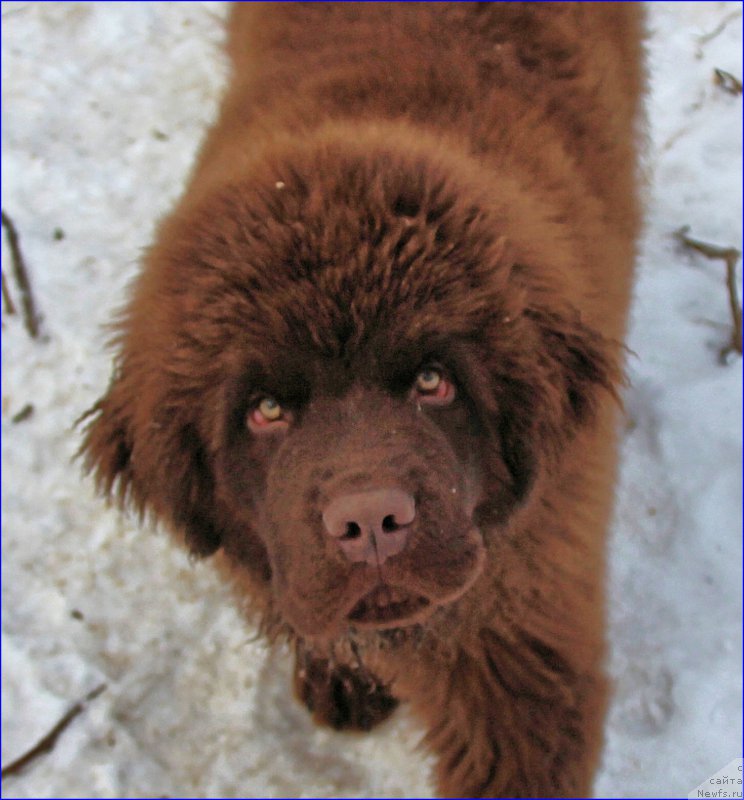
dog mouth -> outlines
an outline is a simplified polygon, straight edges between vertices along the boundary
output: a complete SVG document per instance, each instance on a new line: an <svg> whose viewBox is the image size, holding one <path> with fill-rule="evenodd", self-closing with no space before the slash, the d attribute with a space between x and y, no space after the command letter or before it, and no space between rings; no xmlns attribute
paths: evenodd
<svg viewBox="0 0 744 800"><path fill-rule="evenodd" d="M422 614L431 604L428 599L397 587L381 584L365 595L359 600L346 617L358 627L372 627L379 628L396 627L403 623L412 623L418 620Z"/></svg>

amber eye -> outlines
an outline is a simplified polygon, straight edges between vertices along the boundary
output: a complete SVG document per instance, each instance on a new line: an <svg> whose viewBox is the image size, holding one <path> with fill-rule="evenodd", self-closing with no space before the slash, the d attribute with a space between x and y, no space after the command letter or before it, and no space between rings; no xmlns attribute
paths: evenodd
<svg viewBox="0 0 744 800"><path fill-rule="evenodd" d="M252 407L248 414L247 420L248 426L253 432L263 432L285 427L290 420L290 415L275 398L266 396L262 398L255 404Z"/></svg>
<svg viewBox="0 0 744 800"><path fill-rule="evenodd" d="M261 400L257 409L264 418L269 421L275 421L281 418L283 412L280 404L273 398L268 397Z"/></svg>
<svg viewBox="0 0 744 800"><path fill-rule="evenodd" d="M435 405L444 405L450 403L455 397L455 388L453 382L448 378L442 369L432 366L428 366L421 369L416 376L413 388L413 395L417 402Z"/></svg>
<svg viewBox="0 0 744 800"><path fill-rule="evenodd" d="M441 374L438 370L431 368L425 368L419 372L416 378L416 387L420 392L429 393L435 392L440 385L443 379Z"/></svg>

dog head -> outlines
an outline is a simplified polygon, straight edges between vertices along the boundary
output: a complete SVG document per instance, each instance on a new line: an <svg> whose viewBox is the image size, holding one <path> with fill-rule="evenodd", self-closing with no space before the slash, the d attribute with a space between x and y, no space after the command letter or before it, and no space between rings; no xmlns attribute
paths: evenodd
<svg viewBox="0 0 744 800"><path fill-rule="evenodd" d="M270 587L272 609L300 635L336 636L348 630L398 628L421 623L468 591L482 571L490 541L517 506L527 502L538 475L557 463L563 443L592 415L600 388L611 389L617 377L610 347L550 285L548 274L523 261L502 208L525 203L505 189L497 205L474 177L417 147L330 143L298 145L254 162L247 174L193 192L162 226L122 323L118 368L109 391L97 405L83 447L102 488L158 516L183 534L192 552L204 556L220 549L260 587ZM548 254L566 249L557 236L543 248Z"/></svg>

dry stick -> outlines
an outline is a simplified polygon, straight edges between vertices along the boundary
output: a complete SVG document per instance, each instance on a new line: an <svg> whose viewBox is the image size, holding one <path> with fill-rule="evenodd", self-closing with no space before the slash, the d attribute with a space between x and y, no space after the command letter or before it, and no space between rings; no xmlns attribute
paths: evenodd
<svg viewBox="0 0 744 800"><path fill-rule="evenodd" d="M26 420L32 416L34 411L34 405L30 403L26 403L20 411L15 414L11 419L12 424L16 424L22 422Z"/></svg>
<svg viewBox="0 0 744 800"><path fill-rule="evenodd" d="M730 22L742 15L742 10L736 9L738 10L733 11L720 22L718 26L708 33L698 36L698 41L700 45L708 42L717 37L721 33L722 33Z"/></svg>
<svg viewBox="0 0 744 800"><path fill-rule="evenodd" d="M31 338L39 338L39 321L24 259L20 249L18 233L11 219L3 209L1 213L2 227L6 229L14 275L20 291L25 326Z"/></svg>
<svg viewBox="0 0 744 800"><path fill-rule="evenodd" d="M722 88L721 89L732 95L741 95L744 88L741 81L729 72L718 68L714 68L714 83Z"/></svg>
<svg viewBox="0 0 744 800"><path fill-rule="evenodd" d="M720 354L724 358L732 349L742 355L742 310L738 295L736 283L736 267L741 255L740 251L732 247L726 248L697 240L692 238L687 235L690 228L686 225L675 232L674 237L687 247L693 249L711 259L720 259L725 262L727 271L726 280L728 294L733 323L731 343Z"/></svg>
<svg viewBox="0 0 744 800"><path fill-rule="evenodd" d="M724 349L721 355L724 359L728 351L733 350L742 355L742 309L739 301L736 282L736 267L739 257L738 255L736 259L726 259L727 277L727 287L729 299L729 303L733 321L733 328L731 341L729 347Z"/></svg>
<svg viewBox="0 0 744 800"><path fill-rule="evenodd" d="M9 776L18 774L24 767L39 756L53 749L59 737L75 718L84 711L88 703L95 699L107 688L106 684L101 684L89 693L80 701L74 704L52 729L38 743L19 758L2 768L0 777L5 778Z"/></svg>
<svg viewBox="0 0 744 800"><path fill-rule="evenodd" d="M2 18L4 19L15 14L26 11L33 3L27 3L26 5L10 9L2 12Z"/></svg>
<svg viewBox="0 0 744 800"><path fill-rule="evenodd" d="M11 297L4 272L2 272L2 292L4 312L8 314L16 314L16 309Z"/></svg>

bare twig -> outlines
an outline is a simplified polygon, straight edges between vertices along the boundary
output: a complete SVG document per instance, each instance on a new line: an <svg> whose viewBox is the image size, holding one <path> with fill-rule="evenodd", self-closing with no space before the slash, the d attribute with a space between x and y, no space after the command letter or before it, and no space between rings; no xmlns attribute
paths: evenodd
<svg viewBox="0 0 744 800"><path fill-rule="evenodd" d="M6 11L2 11L2 18L4 19L11 16L19 13L24 12L33 4L27 3L24 5L12 8Z"/></svg>
<svg viewBox="0 0 744 800"><path fill-rule="evenodd" d="M675 232L674 237L685 246L698 252L710 259L724 260L726 267L726 283L733 325L731 341L720 353L723 361L732 350L742 355L742 310L738 295L736 283L736 267L741 256L740 250L732 247L722 247L694 239L688 236L689 226L684 226Z"/></svg>
<svg viewBox="0 0 744 800"><path fill-rule="evenodd" d="M12 416L11 421L14 425L15 424L22 422L31 417L34 411L34 407L32 403L28 403L18 412Z"/></svg>
<svg viewBox="0 0 744 800"><path fill-rule="evenodd" d="M742 15L740 8L729 13L713 30L706 34L702 34L698 36L698 43L701 45L710 41L720 35L730 22Z"/></svg>
<svg viewBox="0 0 744 800"><path fill-rule="evenodd" d="M726 281L730 308L732 316L733 326L731 341L729 346L723 349L721 355L724 360L728 354L732 350L742 355L742 310L738 295L736 281L736 269L738 258L736 259L730 259L726 260L727 276Z"/></svg>
<svg viewBox="0 0 744 800"><path fill-rule="evenodd" d="M742 94L743 88L741 81L730 73L724 70L718 68L714 68L714 80L715 84L728 93L736 96Z"/></svg>
<svg viewBox="0 0 744 800"><path fill-rule="evenodd" d="M691 226L686 225L675 231L674 237L684 245L701 253L710 259L734 260L735 261L742 255L736 248L730 247L724 247L694 239L688 235Z"/></svg>
<svg viewBox="0 0 744 800"><path fill-rule="evenodd" d="M11 296L6 282L6 278L4 272L2 272L2 292L4 313L9 314L16 314L16 309Z"/></svg>
<svg viewBox="0 0 744 800"><path fill-rule="evenodd" d="M95 699L107 688L106 684L101 684L91 691L80 701L74 704L46 735L35 745L22 756L2 768L0 777L5 778L19 773L32 761L41 755L53 749L59 737L75 718L84 711L88 703Z"/></svg>
<svg viewBox="0 0 744 800"><path fill-rule="evenodd" d="M39 338L39 321L24 259L20 248L19 237L14 224L8 215L2 210L2 226L6 231L13 269L14 276L21 294L21 302L25 326L31 338Z"/></svg>

